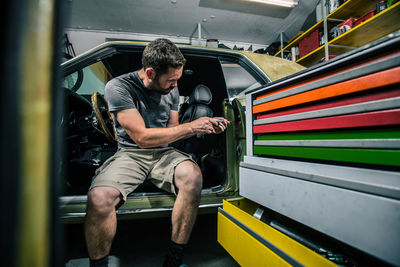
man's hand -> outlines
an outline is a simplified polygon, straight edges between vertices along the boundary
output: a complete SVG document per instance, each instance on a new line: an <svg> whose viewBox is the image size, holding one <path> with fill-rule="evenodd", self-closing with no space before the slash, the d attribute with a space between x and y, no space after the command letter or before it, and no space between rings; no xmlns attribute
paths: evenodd
<svg viewBox="0 0 400 267"><path fill-rule="evenodd" d="M224 118L220 117L214 117L213 120L214 120L218 123L217 127L214 127L215 133L219 134L220 133L224 132L230 123L229 121Z"/></svg>
<svg viewBox="0 0 400 267"><path fill-rule="evenodd" d="M229 124L229 121L221 117L209 118L211 117L203 117L191 122L190 123L194 134L210 134L215 133L217 134L223 132Z"/></svg>

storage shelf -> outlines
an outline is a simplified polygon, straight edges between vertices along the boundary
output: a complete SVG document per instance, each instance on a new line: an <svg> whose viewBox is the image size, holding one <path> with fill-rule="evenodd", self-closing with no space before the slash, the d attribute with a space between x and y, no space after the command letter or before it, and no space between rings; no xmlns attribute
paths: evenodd
<svg viewBox="0 0 400 267"><path fill-rule="evenodd" d="M327 18L343 19L344 20L348 19L350 17L360 17L366 13L372 10L376 10L376 4L380 1L372 0L348 0L327 16Z"/></svg>
<svg viewBox="0 0 400 267"><path fill-rule="evenodd" d="M352 50L354 48L362 46L400 29L400 24L398 20L400 16L400 2L397 3L360 24L343 34L328 42L329 55L339 55ZM328 15L327 14L328 29L324 30L327 31L333 26L339 23L337 20L345 20L351 17L359 17L376 8L377 0L348 0L338 8ZM325 57L325 44L316 49L299 59L295 62L307 67L314 65L320 62L323 57ZM291 51L291 48L298 46L300 41L311 34L315 29L323 29L323 20L321 20L305 32L283 48L284 52ZM279 57L281 53L281 50L274 55Z"/></svg>
<svg viewBox="0 0 400 267"><path fill-rule="evenodd" d="M310 34L315 30L319 28L323 29L323 20L320 21L314 25L301 35L299 36L283 48L284 52L288 52L292 51L289 49L292 47L298 46L299 42ZM332 26L337 24L338 22L328 20L328 25ZM274 55L275 56L280 56L281 50Z"/></svg>
<svg viewBox="0 0 400 267"><path fill-rule="evenodd" d="M374 16L353 28L347 32L341 35L329 42L329 44L334 44L359 47L382 37L396 30L400 29L400 25L399 21L400 15L400 1L398 3Z"/></svg>
<svg viewBox="0 0 400 267"><path fill-rule="evenodd" d="M328 45L346 46L350 48L329 46L330 55L338 55L351 50L351 47L359 47L385 36L390 33L400 29L400 23L392 23L397 22L400 15L400 1L391 7L383 11L360 24L343 34L328 42ZM324 45L323 45L296 61L296 62L305 66L310 66L320 62L320 61L324 56Z"/></svg>
<svg viewBox="0 0 400 267"><path fill-rule="evenodd" d="M319 63L325 55L324 53L324 49L325 45L323 45L316 49L311 52L305 56L296 61L298 63L305 66L309 66L314 65ZM352 50L352 48L348 47L347 48L343 47L341 47L329 46L330 55L337 55L345 53Z"/></svg>
<svg viewBox="0 0 400 267"><path fill-rule="evenodd" d="M303 38L307 36L311 33L316 29L322 27L323 21L322 19L321 21L314 25L309 29L305 32L290 43L282 49L290 51L290 48L298 45L300 41L300 40L305 39ZM280 50L273 56L279 56L281 52Z"/></svg>

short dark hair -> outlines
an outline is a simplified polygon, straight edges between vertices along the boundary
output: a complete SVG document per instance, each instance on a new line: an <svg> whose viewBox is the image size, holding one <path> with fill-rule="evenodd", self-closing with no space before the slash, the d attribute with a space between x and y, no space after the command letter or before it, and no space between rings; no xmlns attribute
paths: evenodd
<svg viewBox="0 0 400 267"><path fill-rule="evenodd" d="M178 68L185 65L186 60L178 48L174 43L167 39L159 38L149 43L145 48L143 52L142 59L142 65L145 70L148 67L152 67L155 71L157 75L161 75L168 72L169 67Z"/></svg>

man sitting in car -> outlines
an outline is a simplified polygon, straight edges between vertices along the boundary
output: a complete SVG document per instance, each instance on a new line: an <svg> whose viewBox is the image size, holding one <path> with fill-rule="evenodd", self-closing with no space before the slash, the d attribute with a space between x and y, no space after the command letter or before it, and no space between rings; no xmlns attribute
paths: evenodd
<svg viewBox="0 0 400 267"><path fill-rule="evenodd" d="M183 250L189 239L196 218L202 185L202 175L200 169L194 160L186 154L167 145L178 140L191 137L197 134L217 134L223 132L230 122L222 118L220 123L215 118L203 117L188 123L179 124L178 117L179 93L177 87L177 81L182 75L183 68L186 61L177 47L170 41L166 39L157 39L146 46L142 58L142 69L116 77L106 84L105 95L110 111L114 114L116 131L118 136L118 151L97 170L88 193L87 212L85 223L85 236L89 254L91 266L107 266L111 244L116 232L116 209L126 201L127 196L146 180L150 181L158 187L176 195L176 199L172 213L172 231L169 249L164 262L164 266L178 266L182 265Z"/></svg>

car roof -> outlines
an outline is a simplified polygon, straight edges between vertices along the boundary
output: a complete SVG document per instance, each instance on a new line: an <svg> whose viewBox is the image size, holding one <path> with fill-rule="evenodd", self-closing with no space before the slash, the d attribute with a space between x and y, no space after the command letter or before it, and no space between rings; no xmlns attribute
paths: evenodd
<svg viewBox="0 0 400 267"><path fill-rule="evenodd" d="M205 47L181 44L177 44L183 53L195 52L205 54L232 55L245 57L259 68L273 81L280 79L305 69L304 67L294 62L265 54L256 53L238 50L234 50L222 48ZM74 61L100 51L105 50L108 48L131 48L135 47L139 48L143 48L150 42L130 41L107 41L85 52L68 61ZM62 65L66 63L65 61Z"/></svg>

